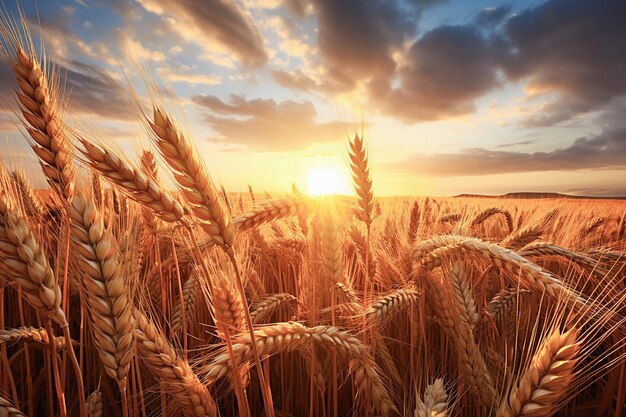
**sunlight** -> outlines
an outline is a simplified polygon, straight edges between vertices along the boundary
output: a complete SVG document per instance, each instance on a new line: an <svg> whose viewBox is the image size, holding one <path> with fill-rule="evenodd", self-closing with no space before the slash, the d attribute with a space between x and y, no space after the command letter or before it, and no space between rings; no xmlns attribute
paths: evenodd
<svg viewBox="0 0 626 417"><path fill-rule="evenodd" d="M351 194L352 190L347 177L347 173L333 166L312 168L308 173L307 178L307 185L308 193L315 196L335 194Z"/></svg>

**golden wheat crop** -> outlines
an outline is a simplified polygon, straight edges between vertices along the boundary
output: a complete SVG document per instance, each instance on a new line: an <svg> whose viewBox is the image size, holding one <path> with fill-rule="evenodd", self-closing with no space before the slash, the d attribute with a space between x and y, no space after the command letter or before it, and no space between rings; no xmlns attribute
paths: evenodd
<svg viewBox="0 0 626 417"><path fill-rule="evenodd" d="M105 147L106 138L93 137L64 123L62 81L35 50L25 28L6 20L0 26L6 58L14 74L21 121L52 190L32 190L27 176L0 165L0 416L334 416L622 416L626 411L626 205L620 201L375 197L366 140L358 135L346 144L356 197L310 197L297 191L263 201L254 193L231 193L215 185L189 137L157 99L142 121L153 146L136 162ZM174 178L175 190L159 180L161 173Z"/></svg>

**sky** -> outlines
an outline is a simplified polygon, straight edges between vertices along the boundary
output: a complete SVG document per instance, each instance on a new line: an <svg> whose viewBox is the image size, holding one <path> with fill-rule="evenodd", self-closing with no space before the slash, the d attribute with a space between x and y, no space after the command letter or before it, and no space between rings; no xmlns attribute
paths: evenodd
<svg viewBox="0 0 626 417"><path fill-rule="evenodd" d="M34 35L43 39L46 55L59 70L67 101L66 117L69 124L83 129L99 141L132 155L149 145L133 95L145 100L145 74L152 78L196 145L215 181L232 191L244 191L250 183L257 190L287 191L293 182L301 189L323 188L325 183L337 183L336 191L350 190L346 145L356 131L368 141L375 192L379 195L453 195L462 193L551 192L603 196L626 196L626 1L618 0L481 1L447 0L107 0L19 1ZM18 127L13 77L5 66L0 79L0 156L26 172L35 183L42 182L34 156ZM15 1L5 0L5 15L16 11Z"/></svg>

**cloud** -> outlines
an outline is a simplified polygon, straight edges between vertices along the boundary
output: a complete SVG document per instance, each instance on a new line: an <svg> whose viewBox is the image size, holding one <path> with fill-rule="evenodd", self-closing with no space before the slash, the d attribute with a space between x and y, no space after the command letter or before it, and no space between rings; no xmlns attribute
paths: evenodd
<svg viewBox="0 0 626 417"><path fill-rule="evenodd" d="M201 2L193 0L181 0L173 2L168 0L138 0L147 11L162 15L171 15L175 20L170 26L188 41L194 41L208 50L212 49L206 45L214 45L216 41L234 53L245 64L251 67L259 67L266 63L268 56L264 48L263 40L254 22L238 7L236 3L224 0L206 0Z"/></svg>
<svg viewBox="0 0 626 417"><path fill-rule="evenodd" d="M600 187L582 187L578 188L574 188L566 189L565 193L582 196L612 197L619 196L626 196L626 187L615 189L611 189Z"/></svg>
<svg viewBox="0 0 626 417"><path fill-rule="evenodd" d="M475 17L474 21L477 26L486 27L490 27L495 26L502 22L509 14L511 10L511 5L500 5L496 7L487 7L481 10Z"/></svg>
<svg viewBox="0 0 626 417"><path fill-rule="evenodd" d="M504 26L504 35L509 45L509 52L503 59L503 66L510 80L526 79L528 91L535 94L552 93L558 97L543 109L542 114L528 119L524 124L532 126L546 126L570 120L580 114L600 109L614 98L626 93L626 51L623 46L626 35L626 1L610 0L599 2L592 0L550 0L544 4L524 11L510 18Z"/></svg>
<svg viewBox="0 0 626 417"><path fill-rule="evenodd" d="M287 88L295 90L310 91L316 89L318 86L317 82L313 79L305 74L300 70L296 70L290 73L291 72L282 71L278 70L272 72L272 78L281 85Z"/></svg>
<svg viewBox="0 0 626 417"><path fill-rule="evenodd" d="M329 76L349 90L355 87L355 81L377 79L389 79L394 73L396 65L392 56L394 49L400 48L405 40L414 35L416 26L413 14L402 8L399 2L380 0L314 0L313 4L318 20L318 43L320 54L329 67Z"/></svg>
<svg viewBox="0 0 626 417"><path fill-rule="evenodd" d="M226 144L238 144L259 151L291 151L305 148L315 143L326 143L338 140L344 134L346 127L338 122L318 122L316 109L312 103L308 101L296 102L287 100L280 102L270 99L259 99L247 100L243 95L231 95L228 101L224 101L214 96L202 95L192 96L192 101L208 111L203 118L218 135L208 140Z"/></svg>
<svg viewBox="0 0 626 417"><path fill-rule="evenodd" d="M61 78L64 83L65 96L69 99L68 104L70 110L87 114L94 114L99 116L122 120L128 120L134 117L128 110L129 104L126 98L127 94L118 81L108 72L97 66L76 61L69 61L66 66L60 66L59 71Z"/></svg>
<svg viewBox="0 0 626 417"><path fill-rule="evenodd" d="M184 65L180 65L175 67L165 66L159 67L157 70L158 74L171 82L183 82L192 85L196 85L200 84L205 85L218 85L222 83L222 77L215 74L203 74L196 72L195 73L193 68Z"/></svg>
<svg viewBox="0 0 626 417"><path fill-rule="evenodd" d="M535 143L535 141L533 140L522 140L524 141L520 141L509 143L498 145L497 148L505 148L518 146L527 145Z"/></svg>
<svg viewBox="0 0 626 417"><path fill-rule="evenodd" d="M388 83L371 84L371 93L383 111L408 122L440 119L470 113L475 110L474 100L500 85L497 69L497 45L473 26L441 26L424 34L421 38L413 43L407 55L405 64L399 70L399 87L391 88Z"/></svg>
<svg viewBox="0 0 626 417"><path fill-rule="evenodd" d="M508 173L542 171L572 171L586 169L593 169L626 168L626 128L617 128L603 131L596 135L576 139L571 145L548 152L538 152L530 153L497 151L480 148L466 149L459 153L424 155L418 154L401 161L386 165L384 169L389 172L400 172L417 175L428 176L475 176Z"/></svg>

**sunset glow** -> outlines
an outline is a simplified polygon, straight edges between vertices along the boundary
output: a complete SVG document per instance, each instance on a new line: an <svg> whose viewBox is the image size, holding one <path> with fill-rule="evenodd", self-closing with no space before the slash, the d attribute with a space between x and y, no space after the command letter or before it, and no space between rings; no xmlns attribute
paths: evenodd
<svg viewBox="0 0 626 417"><path fill-rule="evenodd" d="M307 187L308 193L314 196L329 195L351 194L352 192L347 175L334 167L321 167L319 168L314 168L307 174Z"/></svg>

